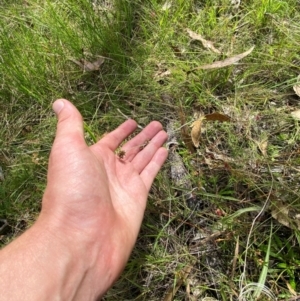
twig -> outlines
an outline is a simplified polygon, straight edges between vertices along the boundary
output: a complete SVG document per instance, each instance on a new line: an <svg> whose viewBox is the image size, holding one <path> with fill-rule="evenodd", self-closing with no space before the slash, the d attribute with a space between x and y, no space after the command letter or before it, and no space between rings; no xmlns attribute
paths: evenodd
<svg viewBox="0 0 300 301"><path fill-rule="evenodd" d="M234 278L234 277L237 261L239 253L239 237L238 235L237 239L234 255L232 266L231 279L232 281Z"/></svg>
<svg viewBox="0 0 300 301"><path fill-rule="evenodd" d="M133 119L124 114L121 110L117 108L117 110L121 115L127 119L127 120L131 119ZM137 124L137 126L139 129L143 129L143 127L141 125Z"/></svg>

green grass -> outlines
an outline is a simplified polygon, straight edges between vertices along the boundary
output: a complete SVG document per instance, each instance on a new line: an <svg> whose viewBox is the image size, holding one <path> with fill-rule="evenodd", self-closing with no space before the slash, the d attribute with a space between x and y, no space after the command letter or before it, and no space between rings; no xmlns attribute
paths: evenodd
<svg viewBox="0 0 300 301"><path fill-rule="evenodd" d="M38 214L41 199L46 183L47 160L54 136L56 121L50 107L55 98L64 97L72 101L81 111L85 119L86 140L90 143L122 122L124 118L117 109L136 120L143 126L153 119L161 121L166 127L172 118L180 128L183 122L191 123L197 114L219 112L230 116L231 122L206 122L198 150L191 154L187 145L187 137L178 130L178 146L176 150L182 158L199 207L194 211L186 205L183 192L188 192L185 187L176 187L170 177L171 162L167 162L152 188L144 221L136 247L122 277L103 300L162 300L170 287L174 286L183 268L192 263L193 269L173 300L184 300L190 287L190 300L200 300L206 296L222 300L236 300L242 288L250 283L259 282L267 287L281 300L289 300L295 291L299 296L300 261L299 230L295 220L300 209L299 170L299 122L289 114L299 108L299 98L292 89L300 70L299 44L300 38L300 12L299 1L259 0L245 1L235 10L229 0L207 1L182 0L166 2L162 1L80 0L49 1L31 0L25 1L1 1L0 22L0 165L3 169L5 178L0 184L0 218L8 220L10 229L0 236L2 246L6 244L32 224ZM251 54L236 64L222 69L189 71L200 66L244 52L254 45L254 50ZM94 62L100 55L106 58L99 71L85 72L71 60L85 59ZM212 42L223 54L216 54L188 36L187 27ZM289 226L284 226L271 215L276 208L289 208L289 214L284 217ZM221 232L203 245L198 241L217 232ZM251 224L266 203L265 211L256 219L250 234ZM268 257L268 267L263 263Z"/></svg>

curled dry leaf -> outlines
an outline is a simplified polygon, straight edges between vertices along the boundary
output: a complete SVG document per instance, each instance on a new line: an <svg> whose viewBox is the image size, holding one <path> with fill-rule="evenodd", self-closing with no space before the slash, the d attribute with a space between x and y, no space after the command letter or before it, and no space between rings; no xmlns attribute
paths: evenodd
<svg viewBox="0 0 300 301"><path fill-rule="evenodd" d="M191 135L192 141L195 147L199 147L200 142L201 128L202 123L205 117L201 117L197 120L192 123L191 128L192 126Z"/></svg>
<svg viewBox="0 0 300 301"><path fill-rule="evenodd" d="M215 53L217 54L221 54L221 51L214 47L213 43L211 41L204 39L201 35L196 33L189 29L187 29L187 31L190 37L195 40L200 41L204 47L211 50Z"/></svg>
<svg viewBox="0 0 300 301"><path fill-rule="evenodd" d="M291 111L291 115L294 119L299 120L300 120L300 110L296 110L292 112Z"/></svg>
<svg viewBox="0 0 300 301"><path fill-rule="evenodd" d="M191 135L192 141L194 145L196 148L199 147L200 142L200 138L202 127L203 120L210 121L214 121L227 122L231 120L229 116L216 112L215 112L211 114L208 114L199 118L199 119L192 123L191 128L192 126Z"/></svg>
<svg viewBox="0 0 300 301"><path fill-rule="evenodd" d="M200 66L189 71L190 72L194 72L192 71L203 69L201 70L214 69L221 68L232 65L236 63L250 54L253 50L255 46L254 46L247 50L247 51L232 57L226 59L221 61L215 61L214 63Z"/></svg>
<svg viewBox="0 0 300 301"><path fill-rule="evenodd" d="M99 57L96 61L92 62L90 62L84 59L80 59L79 61L74 59L71 59L71 61L79 66L84 70L82 71L92 72L90 71L95 71L99 70L101 65L104 63L105 59L104 57Z"/></svg>
<svg viewBox="0 0 300 301"><path fill-rule="evenodd" d="M226 122L231 120L232 119L228 116L217 112L213 112L215 113L205 115L205 119L208 121L215 121Z"/></svg>
<svg viewBox="0 0 300 301"><path fill-rule="evenodd" d="M181 105L179 107L179 114L181 125L180 129L181 133L182 140L183 140L188 149L191 153L195 153L195 149L190 137L190 135L188 127L186 123L186 119L185 116L184 111Z"/></svg>

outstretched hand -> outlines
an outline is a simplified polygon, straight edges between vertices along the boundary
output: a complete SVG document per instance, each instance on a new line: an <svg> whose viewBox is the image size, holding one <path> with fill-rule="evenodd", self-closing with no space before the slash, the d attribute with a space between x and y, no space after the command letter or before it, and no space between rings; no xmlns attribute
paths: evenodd
<svg viewBox="0 0 300 301"><path fill-rule="evenodd" d="M134 120L127 120L112 132L103 137L100 141L91 146L87 146L84 137L82 116L68 100L58 100L52 105L58 117L58 123L56 136L50 156L47 187L44 195L40 220L48 222L50 231L61 238L66 244L74 241L78 244L86 245L86 252L93 262L94 277L99 282L104 281L101 269L106 269L108 286L115 280L123 268L135 243L142 220L150 187L156 175L167 157L167 150L162 147L168 136L159 122L152 122L137 135L122 146L126 156L121 160L115 153L116 148L138 127ZM149 141L142 150L140 146Z"/></svg>

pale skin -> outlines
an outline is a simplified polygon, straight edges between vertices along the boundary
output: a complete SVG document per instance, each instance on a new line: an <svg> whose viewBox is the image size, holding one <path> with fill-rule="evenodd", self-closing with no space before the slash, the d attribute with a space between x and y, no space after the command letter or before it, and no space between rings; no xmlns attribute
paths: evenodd
<svg viewBox="0 0 300 301"><path fill-rule="evenodd" d="M117 279L126 264L136 240L143 217L149 190L154 179L167 157L167 150L162 147L168 136L159 122L152 122L132 139L125 143L122 148L127 153L122 160L114 153L122 141L136 129L137 125L134 120L127 120L115 130L90 147L85 144L82 117L78 111L69 101L61 99L52 104L58 118L56 137L50 155L46 190L43 197L41 213L33 226L18 238L0 251L0 300L11 301L21 300L26 301L56 300L62 301L99 300ZM143 150L139 146L149 140L150 141Z"/></svg>

